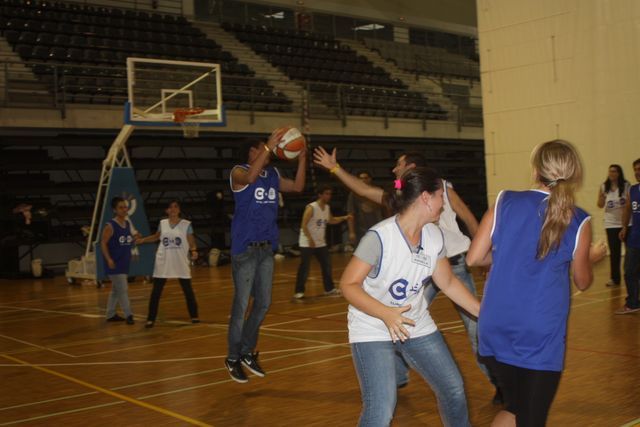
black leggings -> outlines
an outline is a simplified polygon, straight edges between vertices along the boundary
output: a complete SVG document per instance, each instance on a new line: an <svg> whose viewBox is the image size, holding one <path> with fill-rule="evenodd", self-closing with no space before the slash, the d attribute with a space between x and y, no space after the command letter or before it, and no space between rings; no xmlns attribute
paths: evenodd
<svg viewBox="0 0 640 427"><path fill-rule="evenodd" d="M545 427L548 412L557 390L562 372L552 371L534 370L518 367L500 362L493 357L480 357L479 360L488 367L493 377L495 377L503 395L506 410L514 414L516 418L516 426L521 427Z"/></svg>
<svg viewBox="0 0 640 427"><path fill-rule="evenodd" d="M619 238L619 234L622 228L607 228L606 230L609 249L610 249L610 278L614 283L619 285L621 282L620 264L621 260L621 249L622 243Z"/></svg>
<svg viewBox="0 0 640 427"><path fill-rule="evenodd" d="M150 321L155 321L157 315L160 297L167 279L165 278L153 278L153 288L150 299L147 320ZM178 279L183 291L189 313L192 319L198 318L198 309L191 283L191 279L183 279Z"/></svg>

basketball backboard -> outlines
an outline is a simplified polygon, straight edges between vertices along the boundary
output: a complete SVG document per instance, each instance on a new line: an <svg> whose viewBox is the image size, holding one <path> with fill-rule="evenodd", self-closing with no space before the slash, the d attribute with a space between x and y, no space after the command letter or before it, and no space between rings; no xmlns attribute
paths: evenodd
<svg viewBox="0 0 640 427"><path fill-rule="evenodd" d="M139 126L180 126L180 122L176 120L175 112L182 112L188 109L192 111L202 111L195 114L189 114L187 118L188 122L204 126L225 126L225 121L221 87L221 68L219 64L130 57L127 61L128 93L128 100L125 111L125 123Z"/></svg>

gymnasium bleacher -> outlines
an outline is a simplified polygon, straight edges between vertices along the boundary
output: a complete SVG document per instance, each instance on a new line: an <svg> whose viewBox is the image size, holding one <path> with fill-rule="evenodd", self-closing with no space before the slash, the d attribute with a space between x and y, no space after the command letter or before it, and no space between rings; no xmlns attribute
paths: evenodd
<svg viewBox="0 0 640 427"><path fill-rule="evenodd" d="M221 63L223 75L224 93L228 109L271 111L283 112L291 110L291 102L282 93L276 92L265 80L254 78L255 74L247 65L243 64L181 16L70 3L24 0L5 0L0 9L0 30L15 52L29 64L34 74L53 91L60 92L65 102L122 105L126 100L127 88L125 62L128 56L147 57L188 61ZM161 87L161 82L155 82L156 86Z"/></svg>
<svg viewBox="0 0 640 427"><path fill-rule="evenodd" d="M330 36L306 31L284 30L259 26L223 23L222 27L226 30L234 33L239 40L245 43L292 79L306 82L312 95L331 107L338 107L340 102L348 115L385 116L437 120L446 120L448 114L438 104L429 102L421 93L410 91L406 85L352 50Z"/></svg>

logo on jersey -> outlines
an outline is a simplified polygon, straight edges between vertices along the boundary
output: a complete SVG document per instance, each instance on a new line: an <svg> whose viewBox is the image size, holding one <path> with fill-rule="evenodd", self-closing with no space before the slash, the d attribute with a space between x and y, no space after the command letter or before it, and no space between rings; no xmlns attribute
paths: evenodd
<svg viewBox="0 0 640 427"><path fill-rule="evenodd" d="M167 247L169 246L180 247L182 242L181 238L179 237L172 238L164 237L162 241L163 246Z"/></svg>
<svg viewBox="0 0 640 427"><path fill-rule="evenodd" d="M122 245L131 245L133 239L134 238L130 235L126 236L120 236L118 240L119 244Z"/></svg>
<svg viewBox="0 0 640 427"><path fill-rule="evenodd" d="M418 293L422 287L421 283L410 285L408 281L404 279L398 279L392 283L389 287L389 292L392 298L397 301L392 301L392 304L396 305L400 305L410 297Z"/></svg>
<svg viewBox="0 0 640 427"><path fill-rule="evenodd" d="M327 220L323 219L318 219L316 222L317 227L321 228L322 226L327 224Z"/></svg>
<svg viewBox="0 0 640 427"><path fill-rule="evenodd" d="M640 204L636 201L633 201L631 205L632 207L632 211L637 212L639 208Z"/></svg>
<svg viewBox="0 0 640 427"><path fill-rule="evenodd" d="M255 200L259 203L272 203L276 200L277 196L277 192L274 188L270 188L267 190L261 187L257 187L254 192L254 196Z"/></svg>

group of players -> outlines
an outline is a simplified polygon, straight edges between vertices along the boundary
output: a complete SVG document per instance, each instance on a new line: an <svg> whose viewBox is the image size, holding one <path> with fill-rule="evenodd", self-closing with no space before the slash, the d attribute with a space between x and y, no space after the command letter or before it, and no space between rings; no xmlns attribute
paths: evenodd
<svg viewBox="0 0 640 427"><path fill-rule="evenodd" d="M345 171L336 160L336 150L330 153L320 147L313 150L314 163L325 169L356 194L382 206L387 218L370 228L359 243L340 280L340 290L349 304L348 325L354 365L360 384L363 405L359 426L389 426L395 409L397 389L407 384L409 367L415 369L434 390L443 423L448 426L470 425L463 380L444 340L429 313L429 306L439 289L454 302L466 328L480 369L496 387L495 401L504 401L504 410L497 414L494 425L544 426L563 369L567 321L570 302L570 270L577 288L586 289L592 281L592 265L606 255L605 245L592 245L590 216L575 204L575 191L582 179L582 164L576 149L567 141L557 140L537 145L532 155L534 188L525 192L503 191L479 224L448 181L426 165L423 155L408 152L399 157L393 170L395 180L388 190L372 186ZM279 244L278 217L278 194L304 190L307 165L307 150L301 150L294 179L285 178L270 164L271 154L287 128L276 129L267 140L248 140L239 150L240 163L232 168L229 180L236 204L231 229L231 258L234 292L228 331L228 353L224 363L232 379L242 384L248 381L244 368L260 378L266 376L256 353L259 330L271 303L274 254ZM188 279L188 247L196 249L189 222L179 218L179 204L176 214L163 221L156 235L138 239L138 243L160 240L154 273L154 285L147 324L152 327L165 278L180 277L192 320L197 322L197 306ZM119 274L110 233L122 240L122 229L130 228L115 202L116 217L105 231L102 243L109 275ZM480 307L473 279L468 269L469 265L492 266ZM640 197L637 185L631 188L633 223L640 224ZM640 227L631 227L627 240L640 248ZM464 222L474 241L465 236L457 225L456 216ZM178 239L182 244L181 262L174 259ZM131 315L124 305L126 320ZM116 312L108 311L110 321ZM247 314L251 296L254 300ZM640 182L640 160L637 177Z"/></svg>

